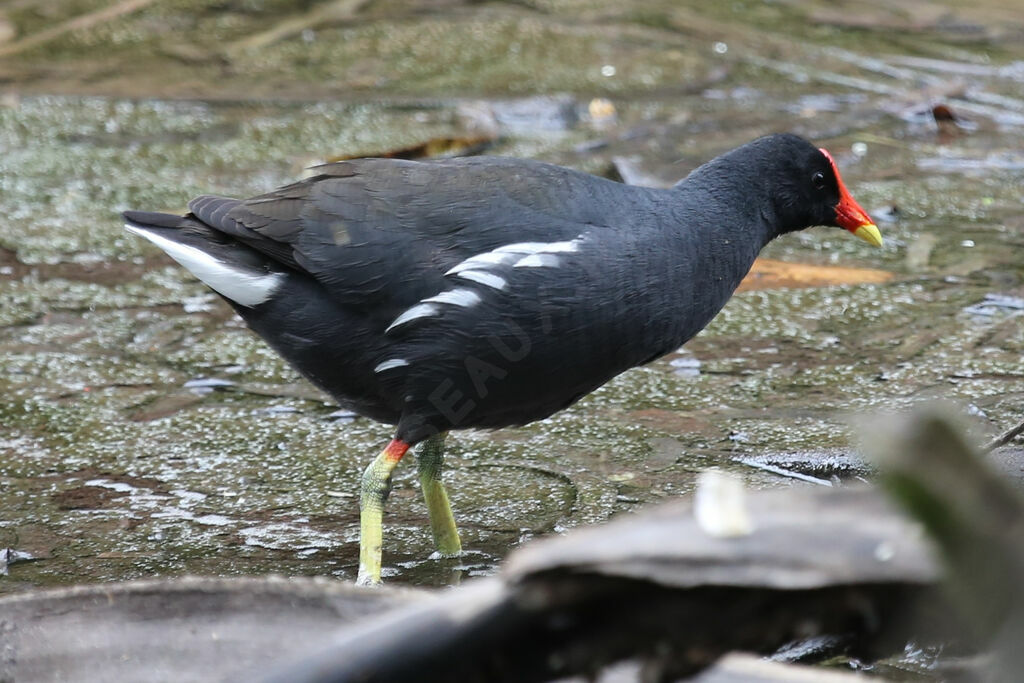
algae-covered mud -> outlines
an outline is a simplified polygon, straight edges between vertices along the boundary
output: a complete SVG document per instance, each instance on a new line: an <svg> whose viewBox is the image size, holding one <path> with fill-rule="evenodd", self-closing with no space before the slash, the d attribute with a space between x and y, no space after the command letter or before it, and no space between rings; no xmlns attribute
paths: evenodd
<svg viewBox="0 0 1024 683"><path fill-rule="evenodd" d="M359 474L390 436L388 427L340 413L241 325L224 303L158 252L123 232L117 212L127 208L179 211L197 193L251 195L293 180L321 159L392 151L443 138L493 138L487 153L538 158L598 173L670 183L713 155L767 132L791 129L832 151L853 194L880 223L886 246L877 250L836 229L819 228L778 240L763 255L790 264L755 277L705 332L677 353L625 374L561 414L522 429L452 434L446 475L467 553L459 560L429 560L432 546L413 466L400 466L385 520L385 564L391 580L440 586L493 569L508 550L527 540L690 491L697 471L711 467L733 470L755 488L871 477L856 451L857 418L932 398L948 398L973 415L978 435L992 435L1024 418L1024 258L1024 45L1023 20L1010 2L989 1L970 9L925 3L866 3L855 15L818 3L733 3L713 9L676 3L319 3L294 16L294 3L137 3L137 9L32 43L32 36L108 7L106 2L22 3L4 11L0 67L8 93L0 107L0 485L1 593L37 586L160 575L278 573L355 577Z"/></svg>

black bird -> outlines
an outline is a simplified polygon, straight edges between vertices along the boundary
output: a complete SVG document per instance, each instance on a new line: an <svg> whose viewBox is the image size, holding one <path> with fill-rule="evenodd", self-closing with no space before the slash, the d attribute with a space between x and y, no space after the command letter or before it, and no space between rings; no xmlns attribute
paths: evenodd
<svg viewBox="0 0 1024 683"><path fill-rule="evenodd" d="M205 195L192 201L187 215L126 211L127 229L152 241L228 301L250 327L312 382L358 414L398 426L393 439L367 469L362 478L359 584L380 582L382 511L394 466L417 443L420 475L437 549L443 555L459 554L461 545L440 475L445 434L449 429L507 427L542 419L566 407L620 373L674 351L705 327L725 304L764 246L779 235L817 225L838 226L879 247L881 233L845 188L832 156L793 134L763 137L707 162L669 190L629 186L561 167L522 159L477 157L420 162L362 158L317 167L315 176L246 201Z"/></svg>

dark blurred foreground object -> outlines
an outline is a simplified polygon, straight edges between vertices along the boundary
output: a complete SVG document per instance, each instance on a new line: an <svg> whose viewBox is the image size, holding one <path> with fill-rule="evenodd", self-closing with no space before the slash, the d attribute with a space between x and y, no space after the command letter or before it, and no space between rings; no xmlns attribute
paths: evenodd
<svg viewBox="0 0 1024 683"><path fill-rule="evenodd" d="M607 664L625 658L644 662L638 678L645 681L673 680L693 673L730 650L766 653L790 641L828 634L841 635L848 654L869 661L908 642L946 642L990 652L974 658L947 658L945 671L932 671L937 679L1016 683L1024 678L1024 500L966 441L956 423L940 408L927 408L913 415L872 422L867 448L882 468L884 485L920 524L896 514L875 489L796 489L750 494L748 504L706 511L698 489L693 516L688 502L672 504L646 514L535 543L512 556L499 580L478 582L435 603L413 606L340 634L334 647L282 669L267 681L341 682L345 681L546 680L571 674L592 675ZM929 587L936 574L932 547L923 539L922 528L936 541L948 569L941 594Z"/></svg>
<svg viewBox="0 0 1024 683"><path fill-rule="evenodd" d="M897 514L880 494L866 489L825 490L814 487L746 494L726 503L701 495L608 524L541 541L514 553L501 575L431 596L417 591L365 590L328 581L268 579L196 579L90 586L0 598L0 680L74 681L247 680L276 669L272 681L535 681L596 672L614 662L631 660L645 680L664 680L699 671L733 649L767 654L790 640L822 634L841 634L852 653L869 659L900 650L910 634L905 616L922 596L929 604L936 573L918 527ZM757 680L727 669L703 680ZM778 680L779 664L765 674Z"/></svg>
<svg viewBox="0 0 1024 683"><path fill-rule="evenodd" d="M324 580L242 579L193 579L82 587L0 598L0 680L56 681L259 680L290 683L340 681L539 681L601 674L601 681L667 681L699 673L700 682L827 680L824 671L733 658L714 664L731 650L768 654L793 641L841 643L841 652L868 662L903 649L906 643L963 642L961 625L966 621L975 644L992 654L947 662L959 668L930 672L942 680L1018 681L1024 668L1024 588L1024 508L1019 495L977 457L946 418L932 412L883 424L872 423L870 449L883 468L883 482L922 524L898 514L880 491L864 487L829 489L811 487L748 493L715 479L694 497L607 524L536 542L512 554L501 574L434 595L412 590L363 590ZM946 587L939 589L934 547L924 538L922 526L935 537L948 567Z"/></svg>
<svg viewBox="0 0 1024 683"><path fill-rule="evenodd" d="M891 419L872 424L866 448L882 469L882 483L907 512L922 523L939 546L945 566L945 587L951 603L956 607L977 646L991 650L991 661L982 680L1014 682L1024 680L1024 496L1008 482L1014 480L990 466L966 440L950 408L928 407L908 419ZM1011 430L1002 438L1008 441L1017 430Z"/></svg>
<svg viewBox="0 0 1024 683"><path fill-rule="evenodd" d="M420 681L544 681L572 675L590 675L623 658L642 661L640 680L671 680L697 672L733 649L768 654L793 639L822 634L843 634L852 654L869 660L901 649L912 634L912 615L918 603L935 604L931 588L937 574L919 527L896 512L881 493L862 487L828 491L815 487L751 493L741 507L749 525L727 523L732 513L707 512L705 502L678 501L646 513L534 543L512 555L501 575L453 590L436 601L410 606L340 632L332 647L282 666L267 682Z"/></svg>
<svg viewBox="0 0 1024 683"><path fill-rule="evenodd" d="M398 588L374 591L360 590L351 585L323 579L283 579L279 577L219 578L188 577L81 586L0 596L0 682L95 682L206 681L251 680L267 670L266 666L287 653L304 651L316 643L326 644L328 634L338 627L429 596L424 592Z"/></svg>

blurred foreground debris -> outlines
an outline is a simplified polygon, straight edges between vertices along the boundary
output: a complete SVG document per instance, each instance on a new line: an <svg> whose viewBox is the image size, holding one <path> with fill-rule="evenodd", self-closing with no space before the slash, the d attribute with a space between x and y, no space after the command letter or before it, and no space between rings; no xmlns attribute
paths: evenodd
<svg viewBox="0 0 1024 683"><path fill-rule="evenodd" d="M706 533L707 509L696 519L691 501L680 501L637 515L536 542L513 554L499 577L477 581L432 601L396 611L339 633L333 646L281 668L271 681L538 681L573 675L595 675L605 666L628 659L641 661L640 681L671 680L696 673L730 651L769 653L794 639L827 634L842 635L849 653L869 659L901 649L911 633L912 614L920 600L934 605L931 588L937 574L919 527L898 514L879 492L861 487L833 490L812 487L717 497L734 518L739 504L750 521L739 534Z"/></svg>
<svg viewBox="0 0 1024 683"><path fill-rule="evenodd" d="M836 680L859 677L786 664L851 658L866 662L926 647L937 655L914 675L969 681L1016 681L1024 667L1024 588L1024 505L1019 494L970 449L951 419L933 409L913 416L873 422L867 447L882 470L883 484L920 524L897 512L880 490L864 486L837 487L798 486L786 490L745 491L723 474L709 473L696 500L681 500L612 522L535 542L512 554L500 575L437 594L390 588L370 591L328 581L265 579L190 579L93 586L16 595L0 599L0 680L57 680L72 673L74 680L253 680L300 682L389 681L542 681L584 676L598 681L668 681L696 675L702 682ZM947 569L942 588L936 551L923 532L934 537ZM775 654L771 662L726 655L737 652ZM902 676L898 657L875 671Z"/></svg>
<svg viewBox="0 0 1024 683"><path fill-rule="evenodd" d="M941 550L946 570L945 586L950 599L980 646L991 648L993 661L987 680L1020 681L1024 670L1024 552L1024 498L999 471L989 466L968 443L950 410L932 407L921 411L909 419L892 419L872 426L867 447L882 469L884 485L904 508L924 525Z"/></svg>
<svg viewBox="0 0 1024 683"><path fill-rule="evenodd" d="M901 650L912 632L909 615L920 602L931 604L936 571L917 527L895 512L880 494L867 488L831 489L808 487L782 491L738 493L729 482L720 481L702 495L700 521L686 500L607 524L536 542L514 554L502 574L432 596L408 590L362 590L332 581L265 579L191 579L91 586L23 594L0 599L0 633L7 656L0 664L0 680L152 681L157 680L250 680L277 665L274 681L540 681L575 675L593 675L619 662L603 680L670 680L698 672L733 650L767 654L794 640L828 635L837 650L869 660ZM747 661L738 673L728 662L705 672L700 681L801 680L783 664L756 666Z"/></svg>
<svg viewBox="0 0 1024 683"><path fill-rule="evenodd" d="M275 658L325 642L324 635L339 626L428 597L425 592L392 587L376 592L361 590L349 584L320 579L284 579L280 577L211 578L189 577L80 586L15 594L0 599L0 681L99 683L113 681L244 681L258 677Z"/></svg>

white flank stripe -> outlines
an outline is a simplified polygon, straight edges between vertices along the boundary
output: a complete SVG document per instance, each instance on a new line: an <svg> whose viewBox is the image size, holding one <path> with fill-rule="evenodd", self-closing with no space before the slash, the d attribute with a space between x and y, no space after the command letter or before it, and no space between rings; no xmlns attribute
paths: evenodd
<svg viewBox="0 0 1024 683"><path fill-rule="evenodd" d="M524 267L557 267L560 263L559 258L553 254L539 253L527 256L517 261L513 266L517 268Z"/></svg>
<svg viewBox="0 0 1024 683"><path fill-rule="evenodd" d="M201 249L171 240L139 227L125 224L127 230L151 241L208 286L225 297L243 306L252 307L266 302L283 283L285 275L281 273L271 273L259 275L233 265L220 261Z"/></svg>
<svg viewBox="0 0 1024 683"><path fill-rule="evenodd" d="M475 305L481 301L481 297L475 292L468 289L460 288L443 292L437 295L422 300L422 303L436 303L449 304L464 307L470 307Z"/></svg>
<svg viewBox="0 0 1024 683"><path fill-rule="evenodd" d="M583 234L572 241L546 242L527 242L508 244L487 252L473 256L461 262L445 273L445 275L455 275L468 270L479 269L491 265L504 265L517 261L515 265L520 265L524 260L520 257L542 254L576 253L584 239ZM539 265L531 261L527 265Z"/></svg>
<svg viewBox="0 0 1024 683"><path fill-rule="evenodd" d="M457 273L457 277L467 279L498 290L502 290L506 288L508 283L504 278L487 272L476 270L468 270Z"/></svg>
<svg viewBox="0 0 1024 683"><path fill-rule="evenodd" d="M410 364L407 360L399 358L395 358L384 361L374 368L374 373L381 373L393 369L401 367L409 366Z"/></svg>
<svg viewBox="0 0 1024 683"><path fill-rule="evenodd" d="M509 263L515 260L518 255L513 253L507 253L487 252L469 258L461 262L445 273L445 275L452 275L470 269L490 265L499 265Z"/></svg>
<svg viewBox="0 0 1024 683"><path fill-rule="evenodd" d="M408 309L401 314L386 328L385 333L389 332L402 325L420 318L433 316L438 314L439 310L436 305L429 303L420 303Z"/></svg>

